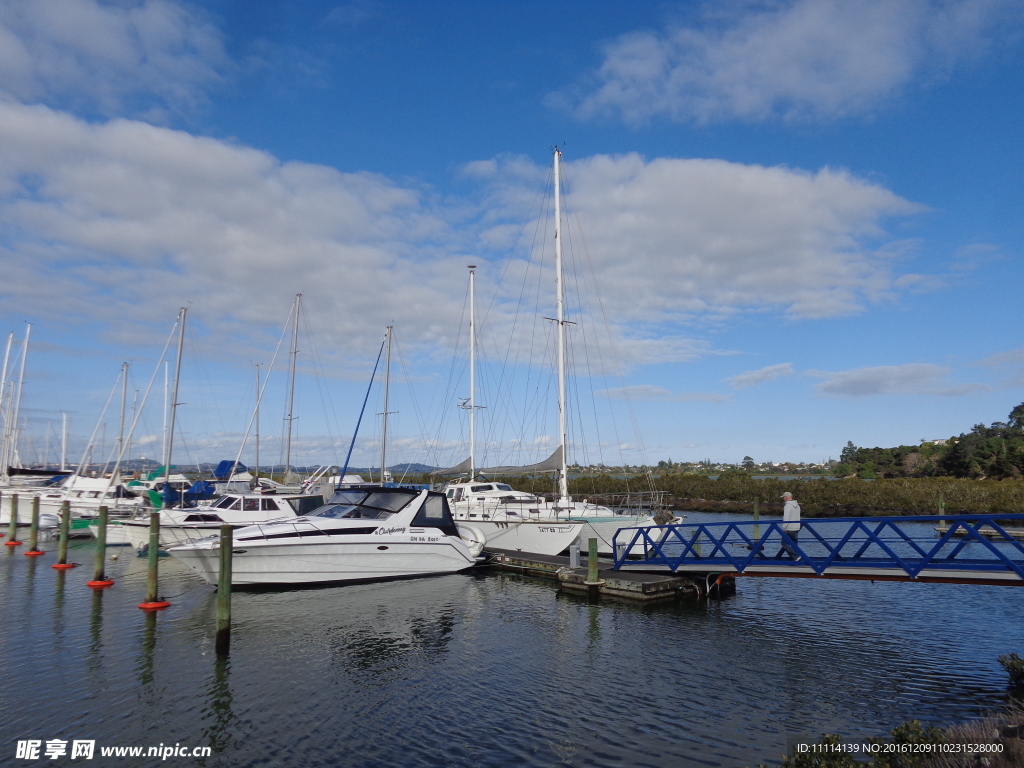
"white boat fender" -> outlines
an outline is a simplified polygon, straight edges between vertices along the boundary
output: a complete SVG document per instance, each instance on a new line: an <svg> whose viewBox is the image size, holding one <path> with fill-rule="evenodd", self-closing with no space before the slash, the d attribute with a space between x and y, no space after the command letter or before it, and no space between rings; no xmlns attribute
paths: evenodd
<svg viewBox="0 0 1024 768"><path fill-rule="evenodd" d="M469 548L471 555L475 558L481 554L486 543L486 535L477 527L460 523L457 523L456 526L458 530L460 538L466 543Z"/></svg>

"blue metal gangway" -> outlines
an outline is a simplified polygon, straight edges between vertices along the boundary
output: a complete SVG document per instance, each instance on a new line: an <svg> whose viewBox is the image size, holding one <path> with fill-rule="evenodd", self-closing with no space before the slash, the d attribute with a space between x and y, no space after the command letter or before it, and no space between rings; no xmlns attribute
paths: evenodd
<svg viewBox="0 0 1024 768"><path fill-rule="evenodd" d="M613 537L616 570L687 572L761 576L777 576L1013 585L1024 586L1024 524L1024 514L803 519L797 537L783 529L783 521L700 522L643 528L622 528Z"/></svg>

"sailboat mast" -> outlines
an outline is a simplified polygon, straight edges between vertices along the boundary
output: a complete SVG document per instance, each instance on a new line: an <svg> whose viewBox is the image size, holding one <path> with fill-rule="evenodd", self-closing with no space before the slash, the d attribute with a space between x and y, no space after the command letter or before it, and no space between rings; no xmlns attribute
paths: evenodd
<svg viewBox="0 0 1024 768"><path fill-rule="evenodd" d="M567 479L567 430L565 340L564 295L560 206L560 163L561 153L556 147L554 151L553 169L554 183L555 229L555 244L557 311L556 318L557 324L559 423L561 458L559 473L559 488L560 502L564 505L568 505L569 501Z"/></svg>
<svg viewBox="0 0 1024 768"><path fill-rule="evenodd" d="M255 425L255 476L259 477L259 458L260 436L259 432L260 428L260 415L259 411L260 405L260 371L259 373L260 364L254 364L256 377L256 402Z"/></svg>
<svg viewBox="0 0 1024 768"><path fill-rule="evenodd" d="M475 351L476 347L475 328L475 265L470 265L469 289L470 293L469 312L470 373L469 420L469 479L471 483L475 476Z"/></svg>
<svg viewBox="0 0 1024 768"><path fill-rule="evenodd" d="M166 445L164 488L164 495L165 501L170 498L170 478L174 431L176 418L176 410L178 403L178 398L180 374L187 308L182 307L179 312L179 332L172 397L170 403L170 409L169 428Z"/></svg>
<svg viewBox="0 0 1024 768"><path fill-rule="evenodd" d="M20 460L17 450L19 435L18 425L23 393L25 371L29 339L32 325L29 322L26 326L26 334L23 342L19 378L17 384L17 392L13 406L14 408L13 423L13 437L11 441L10 452L8 459L9 462L17 461L20 466Z"/></svg>
<svg viewBox="0 0 1024 768"><path fill-rule="evenodd" d="M380 475L380 483L385 483L386 461L387 435L388 418L390 366L392 332L393 326L387 326L385 339L386 343L386 350L384 384L382 435Z"/></svg>
<svg viewBox="0 0 1024 768"><path fill-rule="evenodd" d="M286 445L286 451L284 473L284 481L288 483L290 472L292 429L294 419L293 412L296 368L297 364L298 344L299 316L302 294L297 294L295 299L293 332L290 374Z"/></svg>
<svg viewBox="0 0 1024 768"><path fill-rule="evenodd" d="M2 447L0 445L0 476L5 482L8 478L8 457L10 437L11 398L7 397L7 386L8 368L10 353L13 342L14 333L10 332L8 336L5 351L2 372L0 376L0 414L4 422ZM6 411L4 407L6 401Z"/></svg>
<svg viewBox="0 0 1024 768"><path fill-rule="evenodd" d="M119 427L117 443L117 459L112 476L112 483L116 485L119 480L120 465L125 451L124 440L125 442L125 420L127 405L127 386L128 382L127 378L129 365L126 361L122 366L121 374L122 380L121 406L120 410Z"/></svg>
<svg viewBox="0 0 1024 768"><path fill-rule="evenodd" d="M66 413L62 413L62 430L61 453L61 458L60 469L62 472L67 470L67 450L69 423Z"/></svg>

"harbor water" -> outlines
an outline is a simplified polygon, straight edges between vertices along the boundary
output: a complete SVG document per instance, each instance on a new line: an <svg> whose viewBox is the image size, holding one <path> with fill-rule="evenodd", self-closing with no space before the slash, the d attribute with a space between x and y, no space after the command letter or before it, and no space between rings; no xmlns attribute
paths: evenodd
<svg viewBox="0 0 1024 768"><path fill-rule="evenodd" d="M84 585L91 578L92 543L75 542L69 558L84 565L62 574L50 568L54 555L30 559L12 547L1 553L0 708L0 765L365 766L374 768L456 766L776 766L791 746L833 731L852 741L882 735L909 718L941 725L973 719L1006 704L1006 676L996 657L1024 650L1024 588L776 579L740 579L736 595L718 601L646 604L596 603L559 593L550 583L485 570L434 578L322 588L234 593L232 647L226 660L214 654L216 593L172 559L161 558L161 593L173 603L166 611L147 615L137 608L145 593L145 561L126 548L107 550L112 588L95 594ZM15 759L18 740L94 740L95 759ZM100 747L159 747L181 747L172 757L102 757ZM183 752L209 746L209 757Z"/></svg>

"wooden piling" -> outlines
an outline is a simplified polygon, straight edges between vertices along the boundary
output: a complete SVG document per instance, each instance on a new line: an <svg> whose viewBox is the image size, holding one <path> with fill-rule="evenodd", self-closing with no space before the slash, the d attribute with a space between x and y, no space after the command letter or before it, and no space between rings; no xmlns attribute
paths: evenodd
<svg viewBox="0 0 1024 768"><path fill-rule="evenodd" d="M939 492L939 499L938 504L940 519L939 523L939 527L945 528L944 514L945 510L945 504L943 494L942 492Z"/></svg>
<svg viewBox="0 0 1024 768"><path fill-rule="evenodd" d="M160 518L160 512L151 512L150 517L150 523L148 552L147 591L145 601L139 605L139 608L148 611L161 610L170 606L170 602L160 599L158 595L159 532Z"/></svg>
<svg viewBox="0 0 1024 768"><path fill-rule="evenodd" d="M44 554L38 547L38 532L40 508L40 500L39 496L34 496L32 502L32 514L30 527L29 548L24 554L31 557L40 556Z"/></svg>
<svg viewBox="0 0 1024 768"><path fill-rule="evenodd" d="M600 594L601 586L606 582L599 576L598 557L598 540L595 538L590 538L588 544L588 575L587 579L584 583L587 589L588 599L593 602L598 600Z"/></svg>
<svg viewBox="0 0 1024 768"><path fill-rule="evenodd" d="M230 525L222 525L220 529L219 574L217 592L217 616L215 649L218 654L228 653L230 646L232 571L233 529Z"/></svg>
<svg viewBox="0 0 1024 768"><path fill-rule="evenodd" d="M64 570L76 567L75 563L67 563L68 540L70 525L70 503L67 499L61 502L60 534L58 552L58 562L52 565L53 569Z"/></svg>
<svg viewBox="0 0 1024 768"><path fill-rule="evenodd" d="M105 558L108 511L107 506L100 506L98 512L98 522L96 534L96 544L94 572L93 580L85 584L92 589L103 589L113 585L114 581L105 577Z"/></svg>
<svg viewBox="0 0 1024 768"><path fill-rule="evenodd" d="M755 497L753 501L753 518L755 522L753 532L754 541L760 540L759 509L759 498Z"/></svg>
<svg viewBox="0 0 1024 768"><path fill-rule="evenodd" d="M17 494L12 494L10 504L10 521L8 535L8 539L5 543L5 546L14 547L22 544L17 539L18 503L19 498Z"/></svg>

